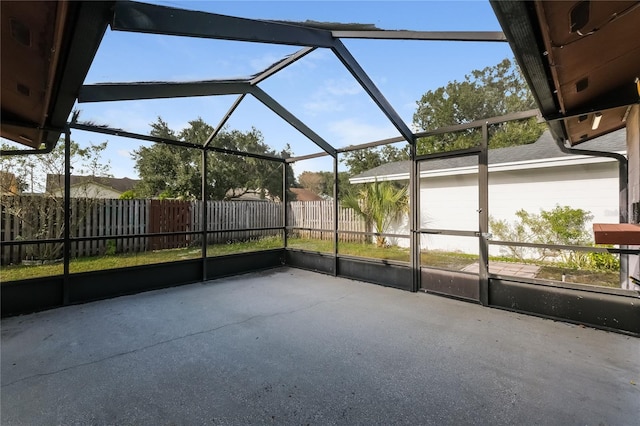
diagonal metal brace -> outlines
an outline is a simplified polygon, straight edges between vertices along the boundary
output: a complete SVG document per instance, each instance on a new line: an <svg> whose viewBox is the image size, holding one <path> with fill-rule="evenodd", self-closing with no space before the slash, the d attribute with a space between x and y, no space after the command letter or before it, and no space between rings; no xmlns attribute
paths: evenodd
<svg viewBox="0 0 640 426"><path fill-rule="evenodd" d="M356 60L340 40L336 39L332 48L333 52L379 107L397 129L407 142L412 144L415 143L414 135L383 95Z"/></svg>
<svg viewBox="0 0 640 426"><path fill-rule="evenodd" d="M312 130L265 92L257 86L251 86L251 94L266 106L299 131L330 155L336 158L337 153L335 148Z"/></svg>

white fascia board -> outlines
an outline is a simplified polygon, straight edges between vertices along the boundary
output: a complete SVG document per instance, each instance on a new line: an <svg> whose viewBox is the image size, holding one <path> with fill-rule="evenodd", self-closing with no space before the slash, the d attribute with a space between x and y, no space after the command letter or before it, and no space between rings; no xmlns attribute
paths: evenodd
<svg viewBox="0 0 640 426"><path fill-rule="evenodd" d="M608 157L602 157L581 155L579 156L550 158L502 163L488 166L489 172L497 172L530 169L538 169L554 167L564 167L578 165L611 162L615 162L615 159ZM478 170L478 166L469 166L465 167L451 168L431 171L421 171L420 178L435 177L475 174ZM362 183L370 183L376 181L396 181L409 179L409 172L405 173L377 176L358 178L351 178L349 182L353 184ZM627 154L624 151L618 154Z"/></svg>
<svg viewBox="0 0 640 426"><path fill-rule="evenodd" d="M400 181L409 179L409 173L407 172L405 173L393 174L378 176L373 176L358 178L350 178L349 181L351 184L370 183L377 181Z"/></svg>

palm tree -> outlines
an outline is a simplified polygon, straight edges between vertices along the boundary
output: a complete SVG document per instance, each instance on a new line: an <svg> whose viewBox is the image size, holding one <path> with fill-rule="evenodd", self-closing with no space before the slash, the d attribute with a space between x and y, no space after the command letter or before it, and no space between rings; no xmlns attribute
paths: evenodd
<svg viewBox="0 0 640 426"><path fill-rule="evenodd" d="M374 232L383 233L395 219L399 219L402 215L408 211L408 196L406 187L399 188L390 182L381 182L375 181L374 183L362 186L359 191L346 194L341 201L342 208L351 208L360 216L364 219L367 230L374 228ZM384 247L386 244L386 238L377 234L376 239L376 243L378 247Z"/></svg>

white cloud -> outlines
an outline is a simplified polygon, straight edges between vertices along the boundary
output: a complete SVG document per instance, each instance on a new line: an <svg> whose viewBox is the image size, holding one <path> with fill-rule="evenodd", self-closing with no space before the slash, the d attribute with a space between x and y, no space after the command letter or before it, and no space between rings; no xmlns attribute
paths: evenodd
<svg viewBox="0 0 640 426"><path fill-rule="evenodd" d="M361 92L361 87L355 81L346 79L342 79L338 80L331 79L325 81L323 89L319 90L324 90L330 94L336 96L355 95Z"/></svg>
<svg viewBox="0 0 640 426"><path fill-rule="evenodd" d="M250 65L254 71L258 72L264 70L271 65L285 58L282 56L278 56L272 53L268 53L256 58L255 58L250 61Z"/></svg>
<svg viewBox="0 0 640 426"><path fill-rule="evenodd" d="M329 130L336 136L331 140L337 140L340 146L355 145L370 142L387 138L397 136L397 131L390 125L376 125L359 121L355 119L343 119L345 120L336 121L329 124Z"/></svg>
<svg viewBox="0 0 640 426"><path fill-rule="evenodd" d="M331 59L336 59L329 49L317 49L312 52L296 63L296 65L301 65L306 67L309 69L315 69L319 67L323 63Z"/></svg>
<svg viewBox="0 0 640 426"><path fill-rule="evenodd" d="M303 106L306 111L312 115L324 112L344 111L344 106L335 100L329 99L324 99L322 100L318 99L305 103Z"/></svg>
<svg viewBox="0 0 640 426"><path fill-rule="evenodd" d="M150 129L149 124L154 121L156 117L149 111L145 110L139 102L135 104L127 105L120 108L108 108L103 110L99 108L94 109L85 108L81 108L81 112L79 120L81 122L86 120L94 122L99 125L106 125L132 132L147 134Z"/></svg>
<svg viewBox="0 0 640 426"><path fill-rule="evenodd" d="M131 150L124 149L120 149L116 151L116 152L118 156L123 157L129 159L131 158Z"/></svg>
<svg viewBox="0 0 640 426"><path fill-rule="evenodd" d="M335 79L324 80L324 82L321 87L316 90L311 96L309 101L303 104L304 110L311 115L317 115L317 113L343 111L345 108L344 101L340 98L356 95L361 92L360 86L354 81L346 79L335 80Z"/></svg>
<svg viewBox="0 0 640 426"><path fill-rule="evenodd" d="M315 172L326 171L333 171L333 165L331 157L327 157L323 157L295 162L292 166L295 176L298 177L305 171Z"/></svg>

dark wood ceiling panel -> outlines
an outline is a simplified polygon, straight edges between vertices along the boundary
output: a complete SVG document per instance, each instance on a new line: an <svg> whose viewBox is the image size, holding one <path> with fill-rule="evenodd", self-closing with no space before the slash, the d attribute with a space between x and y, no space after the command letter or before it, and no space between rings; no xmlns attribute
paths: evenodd
<svg viewBox="0 0 640 426"><path fill-rule="evenodd" d="M621 118L626 110L626 105L637 102L639 98L634 80L640 75L640 2L634 1L535 1L541 37L544 41L545 49L542 54L552 75L553 87L560 106L560 114L569 115L602 112L602 117L597 129L591 129L592 113L588 121L575 117L564 119L566 136L573 145L623 127L624 123ZM621 108L608 110L616 106Z"/></svg>
<svg viewBox="0 0 640 426"><path fill-rule="evenodd" d="M630 51L628 55L621 56L605 63L595 64L593 68L585 71L583 75L573 79L560 79L561 83L560 88L565 101L565 107L567 111L575 110L588 103L589 101L603 96L617 88L627 86L629 92L633 93L636 89L634 80L640 73L640 45L634 49ZM578 89L582 81L586 82L587 87L580 91Z"/></svg>
<svg viewBox="0 0 640 426"><path fill-rule="evenodd" d="M634 80L640 73L640 39L638 26L640 22L640 9L637 2L588 2L589 18L581 30L581 35L570 30L571 10L583 2L545 2L541 3L548 32L548 43L551 50L550 56L560 89L565 111L578 109L594 98L600 98L607 93L627 83L630 91L634 90Z"/></svg>
<svg viewBox="0 0 640 426"><path fill-rule="evenodd" d="M42 125L47 114L45 102L51 68L52 57L55 53L54 43L56 19L59 3L50 1L28 2L1 1L0 5L1 9L1 46L2 80L1 85L3 122L8 116ZM19 129L2 124L2 136L32 147L38 147L42 132L32 129Z"/></svg>
<svg viewBox="0 0 640 426"><path fill-rule="evenodd" d="M569 118L565 120L567 129L569 129L569 139L574 145L583 141L597 137L618 129L625 127L626 124L624 120L628 107L620 107L606 110L600 112L601 116L599 125L596 129L592 129L595 113L585 114L575 117Z"/></svg>

